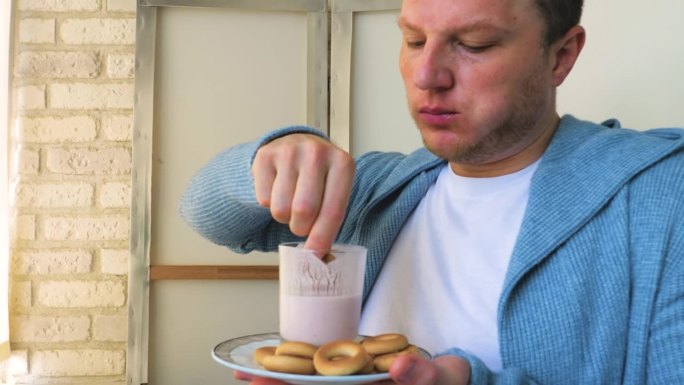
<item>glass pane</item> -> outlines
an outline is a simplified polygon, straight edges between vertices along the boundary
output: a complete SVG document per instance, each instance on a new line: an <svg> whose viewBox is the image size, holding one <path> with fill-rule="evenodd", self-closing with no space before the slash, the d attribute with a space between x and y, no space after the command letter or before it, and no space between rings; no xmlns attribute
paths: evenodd
<svg viewBox="0 0 684 385"><path fill-rule="evenodd" d="M307 97L307 17L305 13L285 12L258 12L242 10L166 7L158 10L155 86L152 213L151 264L275 264L274 257L261 258L234 255L222 247L214 246L189 229L177 214L178 202L186 183L198 169L220 150L235 144L255 139L264 133L280 126L306 123Z"/></svg>
<svg viewBox="0 0 684 385"><path fill-rule="evenodd" d="M398 11L355 12L353 22L351 96L351 149L353 154L357 155L373 150L410 152L422 146L420 136L408 111L405 93L398 66L398 58L401 41L401 35L396 23L397 15Z"/></svg>
<svg viewBox="0 0 684 385"><path fill-rule="evenodd" d="M153 281L150 287L150 292L153 299L150 303L150 326L149 370L148 383L170 385L226 385L243 383L232 379L232 370L215 362L210 354L213 347L225 340L247 335L278 331L278 281Z"/></svg>

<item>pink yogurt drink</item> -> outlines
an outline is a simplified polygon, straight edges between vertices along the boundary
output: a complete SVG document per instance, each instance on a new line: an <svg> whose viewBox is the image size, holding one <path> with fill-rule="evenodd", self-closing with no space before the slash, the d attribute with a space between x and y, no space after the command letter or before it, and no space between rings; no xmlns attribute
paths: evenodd
<svg viewBox="0 0 684 385"><path fill-rule="evenodd" d="M301 296L280 294L280 333L282 338L286 340L306 342L318 346L330 341L341 339L354 339L358 334L358 329L361 307L361 295L355 296Z"/></svg>

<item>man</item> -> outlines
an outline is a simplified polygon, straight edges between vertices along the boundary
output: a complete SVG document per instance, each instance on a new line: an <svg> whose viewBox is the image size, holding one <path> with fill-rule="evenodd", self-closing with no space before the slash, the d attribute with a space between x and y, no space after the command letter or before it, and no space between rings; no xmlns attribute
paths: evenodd
<svg viewBox="0 0 684 385"><path fill-rule="evenodd" d="M555 110L556 90L570 72L584 45L585 33L579 22L583 1L523 0L404 0L398 22L404 38L399 61L410 110L427 148L408 155L373 153L355 160L312 129L294 126L268 135L259 141L232 148L216 157L194 178L184 196L180 211L188 223L208 239L239 251L274 250L278 243L305 237L309 248L327 248L333 241L366 245L369 252L361 333L398 331L440 356L431 361L403 356L389 370L393 382L404 384L567 383L684 384L684 133L680 130L656 130L645 134L622 129L615 120L600 126L568 116L560 118ZM237 377L260 384L273 381L237 373Z"/></svg>

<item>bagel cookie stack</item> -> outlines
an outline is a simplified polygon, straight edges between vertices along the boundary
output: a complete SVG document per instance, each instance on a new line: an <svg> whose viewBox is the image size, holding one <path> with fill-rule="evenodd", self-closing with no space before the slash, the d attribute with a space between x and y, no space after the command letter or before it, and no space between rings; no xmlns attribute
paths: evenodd
<svg viewBox="0 0 684 385"><path fill-rule="evenodd" d="M261 366L270 371L295 374L333 376L340 376L389 372L389 368L396 357L400 355L420 355L419 349L409 343L405 336L394 333L364 338L360 343L352 340L342 340L330 342L318 347L303 342L289 341L283 342L278 346L265 346L254 350L254 360Z"/></svg>
<svg viewBox="0 0 684 385"><path fill-rule="evenodd" d="M265 347L257 349L254 353L255 361L268 370L277 372L297 374L312 375L316 373L313 363L313 358L316 351L317 347L303 342L290 341L281 343L278 347Z"/></svg>
<svg viewBox="0 0 684 385"><path fill-rule="evenodd" d="M365 338L361 343L364 348L373 358L374 370L381 373L388 372L391 365L396 358L401 355L420 355L419 349L415 346L410 344L404 335L395 333L389 333Z"/></svg>

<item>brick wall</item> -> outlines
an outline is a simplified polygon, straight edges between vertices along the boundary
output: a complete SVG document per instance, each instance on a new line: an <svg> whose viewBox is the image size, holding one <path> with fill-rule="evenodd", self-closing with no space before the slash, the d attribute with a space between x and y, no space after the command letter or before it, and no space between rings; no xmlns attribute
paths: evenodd
<svg viewBox="0 0 684 385"><path fill-rule="evenodd" d="M11 339L14 379L19 384L124 384L127 328L127 279L129 254L131 147L134 89L135 0L16 0L14 17L13 104L14 125L11 136L14 225L11 268Z"/></svg>

